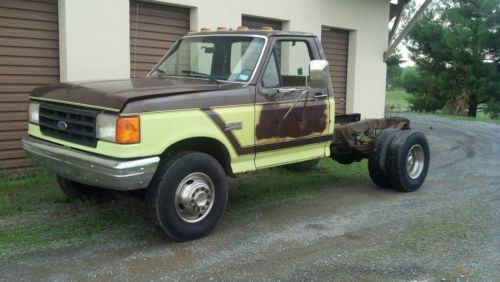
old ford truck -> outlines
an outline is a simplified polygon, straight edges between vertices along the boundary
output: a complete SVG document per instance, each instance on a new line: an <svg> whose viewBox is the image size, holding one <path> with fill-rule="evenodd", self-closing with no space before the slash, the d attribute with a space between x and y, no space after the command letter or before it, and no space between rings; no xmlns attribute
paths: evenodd
<svg viewBox="0 0 500 282"><path fill-rule="evenodd" d="M329 66L317 37L312 34L293 32L251 30L190 33L177 41L146 77L142 78L57 84L36 88L30 96L28 137L23 140L23 149L32 160L56 173L60 187L69 196L75 198L106 190L144 192L153 221L167 236L180 241L196 239L209 233L222 218L228 199L227 177L260 169L285 165L298 170L310 169L322 158L329 157L345 165L368 157L369 175L377 185L407 191L416 191L425 180L429 164L429 147L424 134L410 130L409 120L402 118L360 120L359 115L335 115L334 96L329 74Z"/></svg>

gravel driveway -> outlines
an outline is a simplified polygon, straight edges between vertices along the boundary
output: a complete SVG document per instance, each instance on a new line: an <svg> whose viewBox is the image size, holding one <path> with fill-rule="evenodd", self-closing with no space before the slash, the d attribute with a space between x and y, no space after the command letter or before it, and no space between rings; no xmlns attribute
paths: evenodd
<svg viewBox="0 0 500 282"><path fill-rule="evenodd" d="M480 281L500 281L500 126L478 122L455 121L437 117L409 115L414 129L425 132L431 144L431 167L427 181L419 191L412 193L403 193L377 188L367 180L352 186L339 187L333 183L321 191L317 198L298 204L285 204L265 209L253 217L242 219L226 218L218 228L207 238L188 243L158 242L145 246L98 245L19 257L14 260L0 262L0 280L10 281L22 279L63 280L249 280L353 280Z"/></svg>

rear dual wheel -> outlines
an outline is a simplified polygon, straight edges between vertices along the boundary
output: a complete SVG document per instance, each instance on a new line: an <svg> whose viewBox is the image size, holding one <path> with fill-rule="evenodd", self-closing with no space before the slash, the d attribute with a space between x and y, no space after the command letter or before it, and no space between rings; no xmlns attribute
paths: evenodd
<svg viewBox="0 0 500 282"><path fill-rule="evenodd" d="M430 158L428 141L423 133L409 130L402 131L394 129L388 129L379 134L374 142L369 159L369 171L373 182L379 186L389 188L394 188L406 192L410 192L418 190L425 180L428 171Z"/></svg>
<svg viewBox="0 0 500 282"><path fill-rule="evenodd" d="M386 168L389 181L392 187L404 192L410 192L418 190L426 179L430 161L430 157L428 141L423 133L412 131L403 131L396 136L392 141L389 150L389 154L387 155Z"/></svg>
<svg viewBox="0 0 500 282"><path fill-rule="evenodd" d="M370 176L373 182L377 185L384 188L390 188L390 185L386 170L386 160L387 152L391 143L394 138L400 131L396 129L386 129L379 133L373 142L371 151L368 160L368 167Z"/></svg>

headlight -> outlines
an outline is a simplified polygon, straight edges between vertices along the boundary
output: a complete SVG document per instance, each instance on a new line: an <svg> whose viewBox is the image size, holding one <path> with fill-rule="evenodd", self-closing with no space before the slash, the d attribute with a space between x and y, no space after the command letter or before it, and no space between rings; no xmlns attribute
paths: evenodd
<svg viewBox="0 0 500 282"><path fill-rule="evenodd" d="M114 142L116 142L116 122L117 116L109 114L102 113L97 115L96 130L96 134L98 139Z"/></svg>
<svg viewBox="0 0 500 282"><path fill-rule="evenodd" d="M99 139L122 144L132 144L140 142L140 121L139 117L135 116L127 116L121 117L109 114L102 113L97 116L96 131L97 138Z"/></svg>
<svg viewBox="0 0 500 282"><path fill-rule="evenodd" d="M29 107L29 121L30 123L39 124L39 112L40 104L36 102L30 102Z"/></svg>

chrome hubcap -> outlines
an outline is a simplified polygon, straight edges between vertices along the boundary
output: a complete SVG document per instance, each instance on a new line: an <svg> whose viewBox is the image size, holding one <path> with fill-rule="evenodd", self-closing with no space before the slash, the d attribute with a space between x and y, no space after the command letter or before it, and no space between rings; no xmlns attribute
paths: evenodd
<svg viewBox="0 0 500 282"><path fill-rule="evenodd" d="M406 168L408 175L411 179L415 179L419 177L423 171L425 159L424 151L421 145L417 144L414 144L410 149L407 156L406 161Z"/></svg>
<svg viewBox="0 0 500 282"><path fill-rule="evenodd" d="M215 192L214 185L209 176L200 172L195 172L187 176L182 180L177 188L175 196L175 206L177 214L183 221L190 223L198 222L207 216L213 206Z"/></svg>

